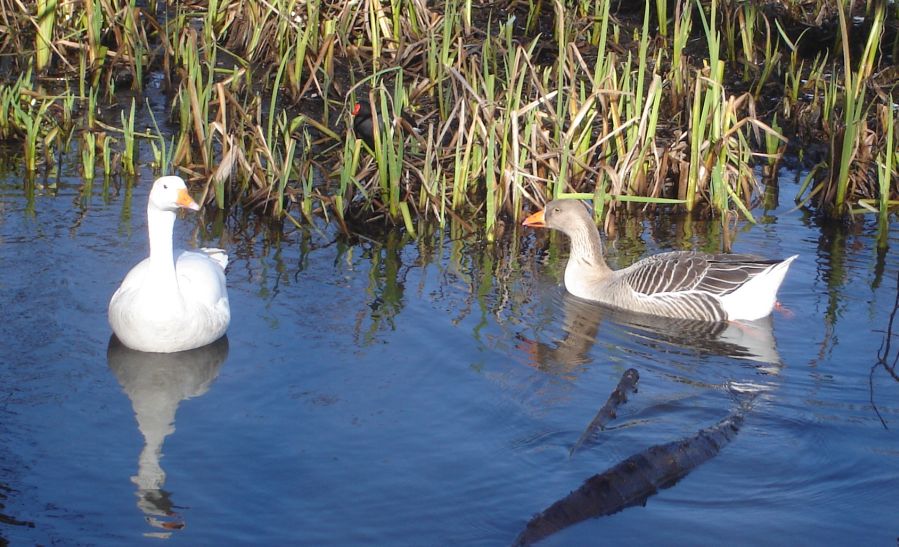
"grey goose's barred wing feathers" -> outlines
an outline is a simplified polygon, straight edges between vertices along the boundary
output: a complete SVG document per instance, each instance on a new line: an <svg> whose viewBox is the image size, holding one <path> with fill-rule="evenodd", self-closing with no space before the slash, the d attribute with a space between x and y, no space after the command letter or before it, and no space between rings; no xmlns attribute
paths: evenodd
<svg viewBox="0 0 899 547"><path fill-rule="evenodd" d="M660 293L672 293L684 291L707 293L720 296L733 292L753 277L781 261L765 259L754 255L738 254L723 254L711 255L694 252L675 251L651 256L622 271L622 279L637 293L645 295L656 295Z"/></svg>
<svg viewBox="0 0 899 547"><path fill-rule="evenodd" d="M643 310L652 314L675 318L690 319L699 319L703 321L722 321L727 319L727 314L717 297L705 292L688 290L676 292L658 293L650 295L637 293L636 298L643 301Z"/></svg>

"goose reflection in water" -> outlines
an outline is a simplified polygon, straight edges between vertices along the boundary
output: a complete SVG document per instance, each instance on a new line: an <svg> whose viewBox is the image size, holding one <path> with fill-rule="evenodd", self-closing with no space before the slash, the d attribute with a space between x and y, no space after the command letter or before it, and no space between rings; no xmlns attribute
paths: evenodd
<svg viewBox="0 0 899 547"><path fill-rule="evenodd" d="M548 372L567 374L593 361L591 349L600 338L600 326L604 321L615 325L631 339L650 348L657 348L661 344L709 354L748 360L771 366L762 368L776 373L781 363L773 335L771 316L752 321L710 322L667 318L624 311L581 299L567 293L562 293L563 322L561 327L564 334L553 343L539 342L520 337L519 347L528 353L531 366Z"/></svg>
<svg viewBox="0 0 899 547"><path fill-rule="evenodd" d="M170 493L163 490L166 475L160 464L164 439L174 431L175 415L181 400L203 395L217 376L228 354L227 336L205 347L174 353L145 353L126 348L113 334L108 345L108 364L131 401L137 422L145 442L139 458L137 475L130 478L137 487L138 507L152 526L166 531L144 534L148 536L164 538L185 525L182 517L175 512Z"/></svg>

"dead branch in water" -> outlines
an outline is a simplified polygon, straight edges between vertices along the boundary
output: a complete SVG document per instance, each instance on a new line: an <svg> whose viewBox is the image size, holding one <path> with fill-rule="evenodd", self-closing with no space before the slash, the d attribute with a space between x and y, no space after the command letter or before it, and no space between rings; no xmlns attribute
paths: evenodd
<svg viewBox="0 0 899 547"><path fill-rule="evenodd" d="M874 393L873 380L875 371L881 367L896 381L899 382L899 375L896 371L896 367L899 362L899 351L894 355L891 364L889 360L893 335L893 328L896 315L899 310L899 275L897 275L897 283L896 298L894 302L894 308L890 314L886 331L877 355L877 361L871 368L869 375L869 399L874 410L884 428L888 429L887 423L881 414L874 400Z"/></svg>
<svg viewBox="0 0 899 547"><path fill-rule="evenodd" d="M713 426L701 430L691 437L665 444L653 446L624 460L608 470L587 479L582 486L531 519L524 530L514 541L514 545L530 545L567 527L587 519L613 514L631 506L645 504L648 498L660 490L671 487L695 468L718 454L736 435L743 423L743 414L739 412L730 415Z"/></svg>
<svg viewBox="0 0 899 547"><path fill-rule="evenodd" d="M628 392L637 393L637 383L639 379L639 372L635 369L631 368L624 373L616 388L611 394L606 402L587 427L570 451L569 456L573 456L586 442L595 440L595 437L599 430L604 430L606 425L617 416L616 411L617 407L627 402Z"/></svg>

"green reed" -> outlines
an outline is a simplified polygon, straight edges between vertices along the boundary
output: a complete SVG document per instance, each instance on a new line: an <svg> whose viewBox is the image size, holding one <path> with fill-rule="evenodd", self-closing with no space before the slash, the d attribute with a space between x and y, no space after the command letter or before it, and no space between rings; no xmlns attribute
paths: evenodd
<svg viewBox="0 0 899 547"><path fill-rule="evenodd" d="M87 0L84 4L83 25L82 30L86 36L86 63L93 70L101 68L102 62L105 57L106 47L102 45L102 37L103 29L106 25L104 14L101 4L101 0ZM81 80L85 80L84 75Z"/></svg>
<svg viewBox="0 0 899 547"><path fill-rule="evenodd" d="M853 71L851 67L849 36L846 19L842 5L838 8L844 61L843 70L844 74L843 113L843 125L842 140L839 145L840 155L832 159L838 163L838 172L833 182L837 187L832 209L834 215L842 215L847 205L846 199L850 182L850 170L859 145L858 138L864 119L865 106L864 102L865 84L873 69L874 56L883 28L885 6L881 3L877 3L876 11L861 60L857 71Z"/></svg>
<svg viewBox="0 0 899 547"><path fill-rule="evenodd" d="M771 31L770 26L766 24L766 28L764 46L764 58L762 61L762 66L761 73L756 80L754 87L753 96L757 98L761 96L762 92L769 80L772 74L779 65L780 56L779 43L774 40Z"/></svg>
<svg viewBox="0 0 899 547"><path fill-rule="evenodd" d="M668 38L668 0L656 0L655 3L656 9L658 33L661 37Z"/></svg>
<svg viewBox="0 0 899 547"><path fill-rule="evenodd" d="M105 134L98 138L98 142L101 149L101 154L103 162L104 176L110 176L113 172L112 158L113 150L112 145L115 141L115 139Z"/></svg>
<svg viewBox="0 0 899 547"><path fill-rule="evenodd" d="M32 72L29 70L24 73L11 85L0 84L0 139L5 140L12 139L24 129L24 120L31 117L22 109L21 104L23 100L27 101L32 92Z"/></svg>
<svg viewBox="0 0 899 547"><path fill-rule="evenodd" d="M644 100L657 96L657 87L647 98L645 84L646 74L649 69L647 55L649 44L649 3L644 12L643 24L637 56L636 79L632 84L630 80L630 57L627 64L621 88L627 92L622 98L624 106L623 111L623 120L642 120L640 124L630 123L623 131L619 155L623 160L622 165L627 171L618 170L620 174L627 173L627 187L632 188L636 185L641 188L636 192L643 192L648 167L643 160L651 142L658 116L658 103L654 103L652 112L644 109ZM618 194L624 190L624 183L613 191ZM632 160L634 152L639 156ZM648 122L652 127L646 127Z"/></svg>
<svg viewBox="0 0 899 547"><path fill-rule="evenodd" d="M686 81L685 72L687 60L685 58L684 51L688 43L692 29L692 10L689 0L681 0L676 5L676 11L674 20L673 39L669 77L673 84L675 102L686 91Z"/></svg>
<svg viewBox="0 0 899 547"><path fill-rule="evenodd" d="M44 134L43 125L52 123L47 114L52 102L43 98L35 108L38 100L34 99L23 108L18 101L12 103L12 116L15 121L16 126L24 132L23 146L24 160L24 165L27 173L33 174L38 169L38 142L44 142L41 138Z"/></svg>
<svg viewBox="0 0 899 547"><path fill-rule="evenodd" d="M380 89L380 109L384 116L384 130L380 144L380 153L376 155L381 176L381 186L388 197L388 212L392 218L397 218L400 208L400 202L403 177L403 164L405 152L405 140L401 132L397 128L394 121L400 119L406 102L406 96L400 73L395 80L394 93L390 100L386 90Z"/></svg>
<svg viewBox="0 0 899 547"><path fill-rule="evenodd" d="M891 179L894 175L894 171L899 164L899 148L896 143L895 137L896 115L891 108L881 108L886 134L885 145L882 151L881 159L878 163L878 180L880 213L882 218L887 218L887 209L891 202L890 198L892 185ZM892 95L889 100L892 102Z"/></svg>
<svg viewBox="0 0 899 547"><path fill-rule="evenodd" d="M130 111L127 119L123 110L120 113L124 145L121 157L122 165L125 173L129 175L133 175L137 172L136 168L135 127L135 100L132 98Z"/></svg>
<svg viewBox="0 0 899 547"><path fill-rule="evenodd" d="M342 156L342 160L340 163L339 186L336 192L331 196L332 208L342 223L344 219L348 204L346 200L350 193L357 190L366 198L366 193L363 186L358 183L354 176L358 169L360 158L362 141L351 138L347 138L344 142Z"/></svg>
<svg viewBox="0 0 899 547"><path fill-rule="evenodd" d="M888 245L889 223L889 207L899 202L891 200L892 180L895 166L899 165L899 151L895 139L896 116L890 107L881 108L881 113L884 120L883 124L886 129L885 145L877 164L879 220L878 246L885 249ZM892 95L889 101L892 102Z"/></svg>
<svg viewBox="0 0 899 547"><path fill-rule="evenodd" d="M89 131L85 131L82 135L81 153L82 163L82 177L87 180L93 180L95 175L96 163L96 138L95 134Z"/></svg>
<svg viewBox="0 0 899 547"><path fill-rule="evenodd" d="M171 140L167 144L165 136L160 130L155 116L148 100L146 103L149 115L153 124L154 136L150 141L153 152L155 168L160 175L166 175L172 173L172 157L174 150L174 136L169 137Z"/></svg>
<svg viewBox="0 0 899 547"><path fill-rule="evenodd" d="M777 116L775 113L771 126L772 131L764 134L765 151L769 167L771 168L768 174L768 178L773 178L776 173L776 166L782 156L785 149L785 144L782 137L783 131L777 120Z"/></svg>
<svg viewBox="0 0 899 547"><path fill-rule="evenodd" d="M892 180L895 175L894 171L899 162L899 152L895 139L896 114L888 106L880 106L878 115L885 132L883 139L884 145L876 160L877 199L859 199L858 204L862 210L878 214L878 247L885 248L888 244L889 220L889 208L899 204L899 200L892 199Z"/></svg>
<svg viewBox="0 0 899 547"><path fill-rule="evenodd" d="M608 32L609 12L611 4L611 0L601 0L594 3L594 13L593 24L591 25L590 42L597 47L597 56L598 54L597 64L602 65L602 60L605 50Z"/></svg>
<svg viewBox="0 0 899 547"><path fill-rule="evenodd" d="M285 52L285 57L293 62L288 63L287 83L292 92L295 97L299 97L301 94L304 71L304 67L314 30L318 23L318 14L317 3L310 3L310 8L307 12L309 20L302 33L298 33L294 46Z"/></svg>
<svg viewBox="0 0 899 547"><path fill-rule="evenodd" d="M279 115L279 126L283 141L283 154L271 171L276 189L275 195L273 199L273 216L280 217L286 214L285 201L285 191L290 178L295 154L297 141L290 136L290 132L285 130L287 123L286 114ZM311 218L312 197L311 187L304 187L302 210L307 218ZM307 145L309 140L307 132L305 138Z"/></svg>
<svg viewBox="0 0 899 547"><path fill-rule="evenodd" d="M56 20L57 0L36 0L37 15L37 33L35 39L35 67L37 71L42 71L46 69L50 61L55 24Z"/></svg>
<svg viewBox="0 0 899 547"><path fill-rule="evenodd" d="M444 84L447 68L454 66L459 52L453 49L456 26L458 22L457 0L448 0L445 5L439 51L434 54L435 61L429 67L429 72L433 70L431 81L435 83L438 94L437 102L441 119L449 118L453 103L452 97ZM436 39L434 45L437 46Z"/></svg>

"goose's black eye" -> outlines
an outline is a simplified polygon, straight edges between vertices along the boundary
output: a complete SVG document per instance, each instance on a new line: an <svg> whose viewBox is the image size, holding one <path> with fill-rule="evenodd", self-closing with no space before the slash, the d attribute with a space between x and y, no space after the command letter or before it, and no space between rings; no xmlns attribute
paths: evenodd
<svg viewBox="0 0 899 547"><path fill-rule="evenodd" d="M557 207L553 209L554 214L555 213L559 213L560 212L560 208Z"/></svg>
<svg viewBox="0 0 899 547"><path fill-rule="evenodd" d="M165 184L164 183L163 188L167 190L168 188L169 187Z"/></svg>

